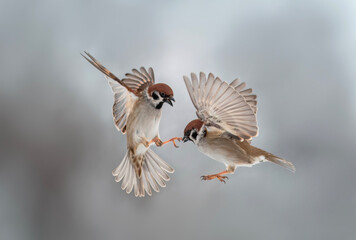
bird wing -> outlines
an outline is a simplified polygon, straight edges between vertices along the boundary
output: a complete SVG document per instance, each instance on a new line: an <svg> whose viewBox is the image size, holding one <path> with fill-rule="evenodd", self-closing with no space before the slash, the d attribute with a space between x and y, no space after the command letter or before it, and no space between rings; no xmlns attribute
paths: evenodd
<svg viewBox="0 0 356 240"><path fill-rule="evenodd" d="M148 71L143 67L141 67L139 72L137 69L132 69L132 73L127 73L125 74L126 78L125 78L121 81L125 84L130 88L135 91L140 92L144 90L147 87L154 84L155 82L154 72L152 68L149 68Z"/></svg>
<svg viewBox="0 0 356 240"><path fill-rule="evenodd" d="M207 126L211 126L222 129L230 134L242 139L249 140L258 135L258 129L256 115L256 104L254 103L249 91L241 93L241 89L237 86L235 80L233 85L231 85L210 73L207 80L205 73L200 73L200 79L197 78L196 74L192 73L191 76L191 81L188 77L184 76L184 80L189 94L194 106L195 106L197 115ZM247 95L247 99L243 97Z"/></svg>
<svg viewBox="0 0 356 240"><path fill-rule="evenodd" d="M112 89L114 93L113 116L115 124L118 130L124 133L126 132L126 123L129 116L132 111L133 107L139 96L142 91L154 83L154 74L152 68L149 68L148 73L145 68L141 67L139 71L135 69L132 70L133 74L129 73L126 74L127 78L121 80L108 70L93 57L89 53L85 52L86 56L82 54L85 59L100 71L105 74Z"/></svg>
<svg viewBox="0 0 356 240"><path fill-rule="evenodd" d="M247 89L243 89L246 87L246 83L244 82L240 83L240 79L238 78L235 79L235 80L230 83L230 86L234 88L235 90L239 92L239 94L243 96L246 102L250 105L256 115L257 111L257 96L253 94L250 93L252 93L252 89L251 88Z"/></svg>

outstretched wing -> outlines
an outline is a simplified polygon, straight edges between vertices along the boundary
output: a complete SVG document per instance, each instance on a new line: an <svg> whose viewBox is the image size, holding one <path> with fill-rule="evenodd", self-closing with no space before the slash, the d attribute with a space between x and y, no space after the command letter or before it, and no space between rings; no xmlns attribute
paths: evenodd
<svg viewBox="0 0 356 240"><path fill-rule="evenodd" d="M139 72L137 69L132 69L132 73L127 73L125 74L126 78L125 78L121 81L128 86L131 89L137 92L141 92L142 91L147 87L154 84L155 82L154 73L152 68L149 68L147 72L144 67L141 67Z"/></svg>
<svg viewBox="0 0 356 240"><path fill-rule="evenodd" d="M200 77L199 81L195 73L191 73L191 81L188 77L184 76L184 80L191 99L197 111L197 116L208 126L213 126L224 130L231 134L236 136L242 139L249 140L258 135L258 130L256 115L255 116L256 104L247 90L246 94L240 92L240 88L235 89L235 83L231 85L217 77L215 78L212 73L209 74L207 80L205 73L200 73ZM247 95L247 99L243 97Z"/></svg>
<svg viewBox="0 0 356 240"><path fill-rule="evenodd" d="M234 88L235 90L239 92L239 94L243 96L246 102L250 105L256 115L257 112L257 96L253 94L250 93L252 93L252 89L251 88L247 89L243 89L246 87L246 83L244 82L240 83L240 79L238 78L236 79L230 83L230 86Z"/></svg>
<svg viewBox="0 0 356 240"><path fill-rule="evenodd" d="M130 73L126 74L127 78L121 80L113 74L102 65L92 56L86 52L84 53L89 57L82 55L85 59L100 71L105 74L112 89L114 93L113 116L115 124L118 130L124 133L126 132L126 123L128 118L139 95L145 88L154 83L154 74L152 68L149 68L148 73L145 68L141 67L139 71L135 69L132 70L133 74Z"/></svg>

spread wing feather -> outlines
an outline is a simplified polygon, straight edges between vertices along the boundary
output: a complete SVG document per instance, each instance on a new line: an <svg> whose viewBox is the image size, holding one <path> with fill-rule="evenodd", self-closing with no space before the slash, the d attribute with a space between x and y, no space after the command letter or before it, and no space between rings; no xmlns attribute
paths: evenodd
<svg viewBox="0 0 356 240"><path fill-rule="evenodd" d="M127 120L140 93L149 86L155 83L153 69L149 68L147 73L146 68L141 67L139 72L137 69L133 69L131 74L130 72L125 75L128 77L121 80L112 73L107 69L92 56L89 53L85 52L86 56L82 54L85 59L100 71L104 73L114 93L113 116L115 124L118 130L125 133L126 129L126 124Z"/></svg>
<svg viewBox="0 0 356 240"><path fill-rule="evenodd" d="M126 132L126 126L127 120L132 110L134 105L137 100L137 96L136 96L128 91L115 81L111 80L113 79L108 79L110 85L114 93L113 115L115 125L119 131Z"/></svg>
<svg viewBox="0 0 356 240"><path fill-rule="evenodd" d="M257 109L257 96L253 94L250 93L252 93L252 89L251 88L243 90L246 86L246 83L244 82L240 83L240 79L238 78L231 82L230 85L232 87L241 94L249 105L250 105L256 115Z"/></svg>
<svg viewBox="0 0 356 240"><path fill-rule="evenodd" d="M184 76L184 80L191 99L197 111L197 116L208 126L213 126L225 130L231 134L243 139L249 140L253 137L257 136L258 132L257 120L255 115L256 111L255 95L251 95L252 89L242 90L246 86L243 84L238 85L238 79L229 84L210 73L207 79L205 73L200 73L199 80L196 74L192 73L191 76L191 81L188 77Z"/></svg>
<svg viewBox="0 0 356 240"><path fill-rule="evenodd" d="M148 69L148 73L147 70L143 67L141 67L139 72L137 69L132 69L132 73L128 73L124 76L127 76L122 81L128 86L135 91L136 91L140 92L141 91L147 87L154 84L155 82L153 69L151 68Z"/></svg>

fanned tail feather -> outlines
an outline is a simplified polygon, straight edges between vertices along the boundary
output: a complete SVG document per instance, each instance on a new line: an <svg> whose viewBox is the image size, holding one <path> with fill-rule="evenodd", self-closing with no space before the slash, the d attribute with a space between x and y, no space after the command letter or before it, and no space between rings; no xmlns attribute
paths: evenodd
<svg viewBox="0 0 356 240"><path fill-rule="evenodd" d="M165 182L171 180L167 173L173 173L174 169L170 166L155 153L149 148L144 155L144 159L142 165L142 171L140 179L136 174L135 170L129 157L129 149L126 153L122 161L116 169L114 169L112 173L115 178L116 183L122 181L121 188L129 194L133 190L136 197L145 197L145 192L151 197L152 193L151 187L154 191L159 192L159 187L165 187L166 183Z"/></svg>

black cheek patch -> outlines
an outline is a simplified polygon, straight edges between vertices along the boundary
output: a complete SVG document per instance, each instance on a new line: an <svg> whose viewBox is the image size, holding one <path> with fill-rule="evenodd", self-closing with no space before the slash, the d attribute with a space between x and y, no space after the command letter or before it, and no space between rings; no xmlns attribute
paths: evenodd
<svg viewBox="0 0 356 240"><path fill-rule="evenodd" d="M196 140L198 134L196 133L198 132L194 132L192 135L192 137Z"/></svg>
<svg viewBox="0 0 356 240"><path fill-rule="evenodd" d="M158 98L158 96L155 92L153 93L152 94L152 98L155 100L159 99Z"/></svg>
<svg viewBox="0 0 356 240"><path fill-rule="evenodd" d="M161 109L163 105L164 102L160 102L156 107L156 109Z"/></svg>

